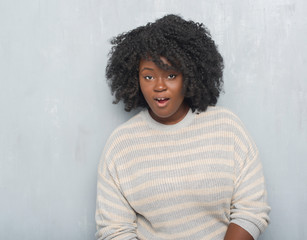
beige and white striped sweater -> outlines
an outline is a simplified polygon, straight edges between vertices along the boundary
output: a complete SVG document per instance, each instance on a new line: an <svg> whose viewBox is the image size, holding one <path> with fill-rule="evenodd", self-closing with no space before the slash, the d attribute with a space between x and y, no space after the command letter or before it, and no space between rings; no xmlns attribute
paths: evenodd
<svg viewBox="0 0 307 240"><path fill-rule="evenodd" d="M266 201L266 193L262 168L257 149L241 122L232 112L221 107L209 107L206 112L197 114L190 111L183 120L174 125L163 125L153 120L146 109L116 129L109 138L104 149L98 170L96 219L97 227L96 239L195 239L222 240L225 234L228 224L232 222L244 228L256 239L269 223L268 213L270 209Z"/></svg>

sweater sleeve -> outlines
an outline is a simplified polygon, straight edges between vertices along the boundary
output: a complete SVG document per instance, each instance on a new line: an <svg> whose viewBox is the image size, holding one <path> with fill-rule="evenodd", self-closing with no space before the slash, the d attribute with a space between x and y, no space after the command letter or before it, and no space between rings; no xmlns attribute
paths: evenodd
<svg viewBox="0 0 307 240"><path fill-rule="evenodd" d="M111 239L122 240L133 240L137 239L136 228L136 215L135 213L122 193L117 176L116 171L111 169L107 164L103 156L98 167L97 188L96 213L96 225L97 231L95 235L96 239L100 240L104 239L107 240Z"/></svg>
<svg viewBox="0 0 307 240"><path fill-rule="evenodd" d="M254 239L257 239L267 226L269 222L269 216L270 208L267 203L267 196L262 166L259 158L259 154L256 146L242 125L241 124L240 130L235 139L234 150L235 168L236 174L235 183L235 187L231 203L230 222L238 225L250 233Z"/></svg>

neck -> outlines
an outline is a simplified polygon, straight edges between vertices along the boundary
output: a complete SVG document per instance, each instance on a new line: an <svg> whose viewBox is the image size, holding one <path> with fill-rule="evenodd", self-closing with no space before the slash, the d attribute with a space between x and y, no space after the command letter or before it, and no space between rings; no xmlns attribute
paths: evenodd
<svg viewBox="0 0 307 240"><path fill-rule="evenodd" d="M188 112L190 108L188 104L184 102L183 102L181 107L177 110L178 111L171 116L169 117L160 117L153 113L154 112L150 109L149 108L149 113L154 120L162 124L168 125L172 125L177 123L181 121L185 117Z"/></svg>

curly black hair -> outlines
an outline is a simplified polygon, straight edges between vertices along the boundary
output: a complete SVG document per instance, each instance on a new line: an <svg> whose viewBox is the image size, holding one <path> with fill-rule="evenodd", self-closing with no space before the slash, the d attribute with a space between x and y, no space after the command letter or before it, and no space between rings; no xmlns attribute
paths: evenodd
<svg viewBox="0 0 307 240"><path fill-rule="evenodd" d="M139 82L139 64L141 59L150 59L158 66L164 69L168 69L168 65L163 64L160 57L164 57L171 63L172 67L182 73L183 79L183 93L186 101L193 111L201 112L206 110L208 106L214 106L217 102L219 95L222 90L223 80L223 59L219 52L206 27L201 23L185 20L179 16L171 14L163 17L153 22L119 35L111 40L112 48L109 54L108 63L106 69L106 76L113 95L115 95L115 104L122 100L124 102L126 111L130 111L138 107L149 107L140 89Z"/></svg>

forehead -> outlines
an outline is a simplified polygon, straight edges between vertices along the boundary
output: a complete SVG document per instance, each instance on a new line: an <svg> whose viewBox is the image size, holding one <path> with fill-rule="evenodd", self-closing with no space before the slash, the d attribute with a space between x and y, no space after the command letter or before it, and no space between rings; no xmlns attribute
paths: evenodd
<svg viewBox="0 0 307 240"><path fill-rule="evenodd" d="M149 59L141 59L140 61L139 68L140 70L146 67L147 68L158 68L162 70L164 70L160 68L162 67L157 66L155 62L153 62L151 58L147 58ZM160 57L161 62L165 65L170 67L172 66L170 62L164 57Z"/></svg>

